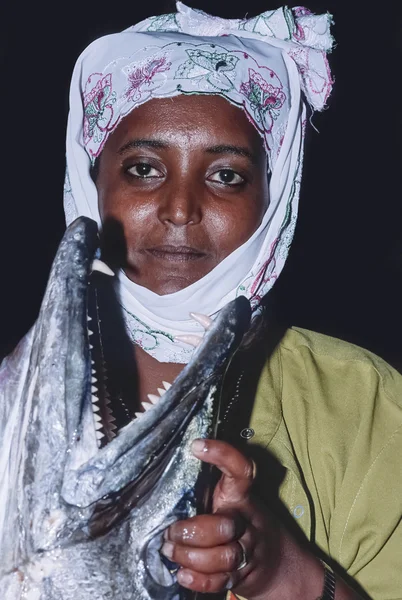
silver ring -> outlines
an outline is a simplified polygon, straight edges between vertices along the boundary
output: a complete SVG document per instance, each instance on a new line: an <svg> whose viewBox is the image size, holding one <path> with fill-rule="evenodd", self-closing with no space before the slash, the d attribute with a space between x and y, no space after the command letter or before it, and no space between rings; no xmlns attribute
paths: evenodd
<svg viewBox="0 0 402 600"><path fill-rule="evenodd" d="M243 543L239 540L237 540L237 541L241 548L242 552L242 556L241 561L236 570L237 571L238 571L242 569L248 564L248 560L245 547L244 547Z"/></svg>

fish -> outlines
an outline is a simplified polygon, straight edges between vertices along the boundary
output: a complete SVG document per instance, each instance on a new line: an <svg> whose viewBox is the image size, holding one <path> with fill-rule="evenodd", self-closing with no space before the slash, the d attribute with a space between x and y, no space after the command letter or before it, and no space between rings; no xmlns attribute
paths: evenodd
<svg viewBox="0 0 402 600"><path fill-rule="evenodd" d="M211 324L189 362L157 403L119 430L113 440L101 446L98 434L98 417L93 407L90 335L88 321L88 290L94 260L99 262L99 237L96 222L82 216L68 227L56 253L37 321L10 356L3 361L0 372L0 598L10 600L174 600L184 597L184 589L177 584L177 567L159 554L165 529L175 521L195 514L209 485L208 479L201 485L202 463L190 453L193 439L215 436L218 424L222 383L229 364L249 326L251 312L248 300L242 296L225 306Z"/></svg>

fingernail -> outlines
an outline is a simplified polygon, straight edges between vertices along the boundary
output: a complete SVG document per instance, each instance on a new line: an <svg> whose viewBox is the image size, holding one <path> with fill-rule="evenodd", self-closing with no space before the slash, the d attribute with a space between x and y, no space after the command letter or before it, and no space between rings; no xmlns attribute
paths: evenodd
<svg viewBox="0 0 402 600"><path fill-rule="evenodd" d="M207 448L204 440L200 439L197 439L192 442L192 449L193 453L196 453L207 452Z"/></svg>
<svg viewBox="0 0 402 600"><path fill-rule="evenodd" d="M162 547L161 549L161 553L170 559L173 557L174 549L174 544L171 542L165 542Z"/></svg>
<svg viewBox="0 0 402 600"><path fill-rule="evenodd" d="M231 577L230 576L227 582L225 587L226 587L227 590L233 589L232 588L234 584L234 583Z"/></svg>
<svg viewBox="0 0 402 600"><path fill-rule="evenodd" d="M185 570L181 569L180 569L177 574L177 578L180 584L189 585L193 582L193 575L189 572Z"/></svg>

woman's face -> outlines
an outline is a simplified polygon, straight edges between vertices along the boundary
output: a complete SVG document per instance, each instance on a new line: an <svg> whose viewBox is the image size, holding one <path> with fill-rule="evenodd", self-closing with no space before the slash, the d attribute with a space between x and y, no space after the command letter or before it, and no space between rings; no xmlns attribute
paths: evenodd
<svg viewBox="0 0 402 600"><path fill-rule="evenodd" d="M172 98L151 100L132 111L119 125L107 141L101 155L96 183L99 199L99 208L105 231L120 231L120 242L105 234L106 255L113 253L113 246L125 245L120 264L131 280L161 295L176 292L202 278L227 256L247 240L258 227L268 204L267 159L260 136L249 122L243 111L217 96L180 96Z"/></svg>

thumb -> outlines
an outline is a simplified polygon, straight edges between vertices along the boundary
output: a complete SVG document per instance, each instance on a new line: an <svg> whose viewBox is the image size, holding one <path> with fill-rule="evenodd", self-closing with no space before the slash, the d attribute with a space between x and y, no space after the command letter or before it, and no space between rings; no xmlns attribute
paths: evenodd
<svg viewBox="0 0 402 600"><path fill-rule="evenodd" d="M217 467L223 473L214 491L213 510L215 512L227 506L238 505L246 501L255 476L255 463L229 444L225 442L216 440L203 440L199 439L194 441L192 447L193 454L201 460Z"/></svg>

